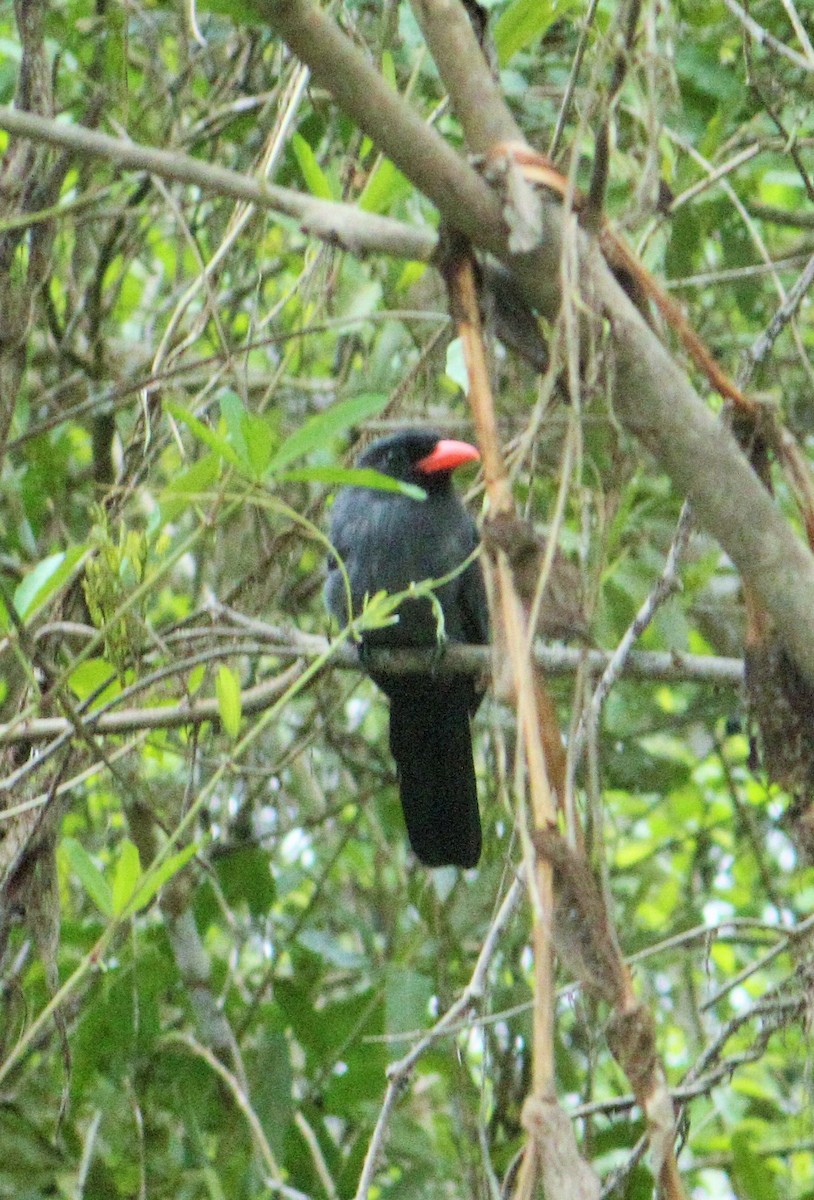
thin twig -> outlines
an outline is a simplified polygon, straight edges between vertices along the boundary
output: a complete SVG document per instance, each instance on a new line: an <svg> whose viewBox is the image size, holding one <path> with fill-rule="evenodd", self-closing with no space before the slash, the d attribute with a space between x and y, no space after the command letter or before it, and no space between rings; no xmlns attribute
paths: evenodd
<svg viewBox="0 0 814 1200"><path fill-rule="evenodd" d="M592 31L599 0L590 0L588 10L582 22L578 44L573 58L568 80L558 114L554 132L549 146L548 157L555 159L560 148L566 123L570 115L574 95L584 56Z"/></svg>
<svg viewBox="0 0 814 1200"><path fill-rule="evenodd" d="M778 336L789 322L794 318L807 292L814 282L814 256L812 256L784 300L774 314L768 326L761 336L753 343L748 352L748 357L753 369L761 364L770 352Z"/></svg>
<svg viewBox="0 0 814 1200"><path fill-rule="evenodd" d="M767 46L799 68L807 72L814 72L814 61L804 56L787 46L751 17L747 11L734 0L724 0L727 9L740 21L744 28L759 44Z"/></svg>
<svg viewBox="0 0 814 1200"><path fill-rule="evenodd" d="M782 953L797 944L808 933L814 928L814 914L799 923L781 940L756 961L748 965L705 1000L701 1006L701 1011L709 1011L723 998L757 972L763 969Z"/></svg>
<svg viewBox="0 0 814 1200"><path fill-rule="evenodd" d="M406 1087L416 1063L434 1043L446 1035L447 1030L468 1014L484 993L489 968L503 931L510 920L523 894L524 886L521 878L517 875L502 902L486 936L469 982L461 995L435 1024L403 1058L392 1064L388 1070L388 1084L384 1099L364 1161L355 1200L367 1200L384 1143L391 1115L400 1096Z"/></svg>
<svg viewBox="0 0 814 1200"><path fill-rule="evenodd" d="M0 745L10 745L25 742L36 742L69 736L76 731L77 723L87 733L117 735L144 730L170 729L199 725L206 721L220 721L220 707L217 698L192 702L186 700L177 705L138 709L97 716L95 712L89 712L78 717L77 722L64 718L42 718L27 720L0 727ZM268 708L300 674L301 669L296 662L279 676L247 690L242 694L242 710L244 715L261 712Z"/></svg>
<svg viewBox="0 0 814 1200"><path fill-rule="evenodd" d="M622 674L635 643L649 625L659 608L680 586L677 570L681 555L685 549L692 529L691 510L686 501L682 508L675 534L668 553L662 573L642 605L611 656L595 689L589 705L578 726L571 751L572 771L576 768L584 749L586 738L598 728L601 712L608 695Z"/></svg>
<svg viewBox="0 0 814 1200"><path fill-rule="evenodd" d="M192 1035L182 1032L169 1032L163 1039L165 1044L181 1045L203 1060L220 1078L232 1095L238 1107L246 1119L254 1141L272 1178L278 1183L284 1182L284 1174L276 1159L257 1115L246 1093L235 1075L229 1071L210 1049L199 1042Z"/></svg>
<svg viewBox="0 0 814 1200"><path fill-rule="evenodd" d="M803 23L793 4L792 0L781 0L797 37L801 44L809 61L814 65L814 48Z"/></svg>

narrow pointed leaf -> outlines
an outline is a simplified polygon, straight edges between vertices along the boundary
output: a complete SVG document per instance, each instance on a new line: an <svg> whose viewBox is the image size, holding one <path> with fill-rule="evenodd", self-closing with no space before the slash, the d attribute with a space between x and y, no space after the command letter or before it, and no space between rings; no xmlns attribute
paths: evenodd
<svg viewBox="0 0 814 1200"><path fill-rule="evenodd" d="M233 738L237 737L239 731L242 713L241 695L239 682L234 672L223 664L219 669L216 680L216 692L222 724L226 732Z"/></svg>
<svg viewBox="0 0 814 1200"><path fill-rule="evenodd" d="M72 837L65 837L62 842L62 848L73 871L80 881L87 894L105 916L111 916L113 912L113 893L107 880L80 843Z"/></svg>
<svg viewBox="0 0 814 1200"><path fill-rule="evenodd" d="M380 393L371 394L367 393L336 403L307 421L285 441L274 456L268 468L270 473L274 474L293 461L303 457L316 449L326 449L334 438L351 427L378 414L388 404L388 396Z"/></svg>

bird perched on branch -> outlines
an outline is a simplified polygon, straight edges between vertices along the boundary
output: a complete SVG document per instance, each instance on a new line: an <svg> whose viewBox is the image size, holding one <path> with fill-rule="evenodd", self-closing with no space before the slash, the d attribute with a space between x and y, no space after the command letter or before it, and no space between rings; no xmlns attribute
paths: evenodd
<svg viewBox="0 0 814 1200"><path fill-rule="evenodd" d="M348 572L353 616L360 614L366 598L383 590L391 594L406 590L411 584L445 577L461 566L478 544L477 528L452 487L452 475L457 466L480 459L476 448L426 429L406 429L369 445L356 464L424 489L425 501L400 493L351 486L341 491L333 507L330 537ZM435 672L398 674L376 671L370 675L390 699L390 748L397 765L401 801L411 847L426 866L475 866L481 854L481 833L469 721L482 699L482 689L472 676ZM484 645L488 640L488 607L480 564L475 560L434 591L443 619L443 635L451 641ZM440 622L429 597L408 597L399 605L396 623L364 633L362 647L436 647ZM325 591L327 608L342 625L349 619L346 584L336 562L330 564Z"/></svg>

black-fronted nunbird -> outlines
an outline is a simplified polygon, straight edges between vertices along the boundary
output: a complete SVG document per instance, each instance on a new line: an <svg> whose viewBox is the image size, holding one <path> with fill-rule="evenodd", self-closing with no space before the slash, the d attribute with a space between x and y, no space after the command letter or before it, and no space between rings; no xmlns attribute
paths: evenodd
<svg viewBox="0 0 814 1200"><path fill-rule="evenodd" d="M347 569L354 616L361 611L366 597L381 591L396 594L421 581L448 576L468 558L478 542L475 524L451 486L454 468L479 458L477 448L427 429L406 429L369 445L356 464L421 487L427 493L424 501L400 493L356 487L344 488L332 508L331 539ZM475 677L430 670L419 674L372 673L372 678L390 699L390 748L397 765L401 800L410 843L419 860L429 866L474 867L481 853L481 833L469 721L483 696ZM474 559L459 573L435 590L446 638L458 642L484 644L488 641L488 609L480 563ZM428 597L409 597L400 604L396 623L363 634L364 647L436 647L439 621ZM341 570L334 561L329 569L325 592L328 609L343 625L348 619L347 592Z"/></svg>

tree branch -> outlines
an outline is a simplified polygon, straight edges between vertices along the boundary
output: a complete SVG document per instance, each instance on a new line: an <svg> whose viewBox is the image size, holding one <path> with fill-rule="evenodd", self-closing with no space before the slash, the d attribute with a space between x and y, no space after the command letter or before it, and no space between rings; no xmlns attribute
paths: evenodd
<svg viewBox="0 0 814 1200"><path fill-rule="evenodd" d="M786 59L801 70L808 72L814 71L814 62L787 46L752 18L746 10L734 0L723 0L728 10L740 21L747 33L761 45L765 45Z"/></svg>
<svg viewBox="0 0 814 1200"><path fill-rule="evenodd" d="M81 127L0 106L0 127L17 136L60 146L81 156L102 158L129 169L149 172L168 180L189 184L295 218L304 232L356 254L381 253L425 261L432 256L436 240L434 232L364 211L353 205L319 199L294 190L256 180L230 169L206 163L179 152L144 146ZM53 208L46 215L55 216Z"/></svg>
<svg viewBox="0 0 814 1200"><path fill-rule="evenodd" d="M488 647L449 644L440 665L433 651L379 648L369 652L365 665L361 664L355 647L337 644L326 667L360 672L381 671L396 675L427 672L428 665L439 674L487 674L492 663ZM665 652L636 652L626 656L622 677L647 682L693 683L740 688L743 682L743 664L741 659ZM83 726L97 735L116 736L143 731L189 727L220 719L217 700L209 699L190 704L185 699L181 704L86 713L82 719ZM590 674L600 675L612 661L613 654L598 650L586 651L560 645L537 645L534 658L550 677L575 674L583 661ZM66 718L52 717L0 723L0 746L28 743L33 745L69 735L75 726ZM290 633L286 642L270 641L263 652L272 658L313 660L326 654L330 645L326 638ZM288 672L242 693L242 711L245 716L260 712L274 702L299 671L296 666ZM242 653L240 645L231 644L223 649L224 659Z"/></svg>
<svg viewBox="0 0 814 1200"><path fill-rule="evenodd" d="M733 437L718 422L612 276L594 242L579 235L579 276L595 313L609 324L615 355L612 398L615 416L657 459L681 495L690 500L698 523L717 539L774 620L791 655L806 676L814 682L814 558L791 529L752 470ZM494 253L511 267L528 302L547 318L554 319L559 309L561 209L551 201L544 202L541 244L532 253L510 255L501 206L494 196L490 204L483 195L486 186L447 146L442 152L439 135L424 126L334 24L306 0L264 0L262 7L274 29L284 37L343 108L433 202L450 225L468 234L475 245ZM483 129L475 118L463 130L472 149L484 149ZM432 51L439 66L444 60L441 42L445 26L438 22ZM461 52L465 30L457 28L449 33L451 54ZM471 111L461 96L460 114ZM434 174L433 164L444 167L444 174ZM465 52L469 63L477 62L476 55ZM450 94L456 112L460 97Z"/></svg>
<svg viewBox="0 0 814 1200"><path fill-rule="evenodd" d="M338 105L377 146L456 227L481 244L483 236L497 254L507 249L501 223L499 201L484 181L436 131L427 125L386 82L366 57L326 14L308 0L256 0L255 6L296 55L311 68L313 80L326 89Z"/></svg>
<svg viewBox="0 0 814 1200"><path fill-rule="evenodd" d="M79 725L84 733L118 735L147 730L182 728L201 724L206 721L220 722L220 707L216 698L189 703L188 699L177 705L124 710L118 713L112 712L98 713L92 711L77 715L76 720L58 717L50 718L34 718L0 725L0 746L27 742L32 744L66 736ZM246 714L260 712L270 707L301 673L300 665L296 663L280 675L244 692L242 698L242 713Z"/></svg>

